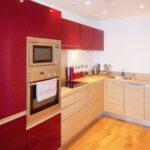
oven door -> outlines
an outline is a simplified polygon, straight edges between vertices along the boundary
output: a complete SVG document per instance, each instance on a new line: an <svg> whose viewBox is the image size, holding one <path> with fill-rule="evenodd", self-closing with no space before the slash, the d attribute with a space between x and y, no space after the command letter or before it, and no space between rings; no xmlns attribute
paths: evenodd
<svg viewBox="0 0 150 150"><path fill-rule="evenodd" d="M52 78L50 79L44 80L36 82L34 82L30 83L30 113L31 115L36 113L45 109L53 106L57 104L59 104L60 100L60 79L58 78ZM42 86L40 87L42 91L42 99L41 96L39 101L39 95L41 91L37 90L39 89L39 83L44 85L43 86L42 88ZM54 82L54 79L56 83L52 82L54 83L50 82L53 80ZM54 90L53 94L49 94L53 92L50 90ZM47 86L45 89L45 83L47 84L46 87ZM52 84L56 84L57 85L52 85ZM49 95L50 97L47 96ZM44 97L45 95L45 99ZM51 87L52 86L54 87Z"/></svg>

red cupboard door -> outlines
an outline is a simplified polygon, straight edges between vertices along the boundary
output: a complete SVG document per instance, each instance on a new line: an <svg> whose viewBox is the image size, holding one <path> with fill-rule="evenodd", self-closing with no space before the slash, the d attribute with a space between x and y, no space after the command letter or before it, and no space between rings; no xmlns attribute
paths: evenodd
<svg viewBox="0 0 150 150"><path fill-rule="evenodd" d="M45 38L61 40L61 12L59 11L45 6L31 1L28 2L28 7L26 11L28 18L28 36L41 38Z"/></svg>
<svg viewBox="0 0 150 150"><path fill-rule="evenodd" d="M28 130L27 131L27 150L57 150L60 146L61 142L61 115L59 114L46 121Z"/></svg>
<svg viewBox="0 0 150 150"><path fill-rule="evenodd" d="M103 51L104 49L104 31L96 29L94 29L94 37L93 44L94 50L96 50Z"/></svg>
<svg viewBox="0 0 150 150"><path fill-rule="evenodd" d="M0 1L0 11L1 9L0 18L1 21L0 26L0 40L1 44L0 57L0 61L1 67L0 72L1 76L0 83L0 92L1 90L0 99L0 119L7 117L25 110L26 106L26 3L19 3L21 2L14 0L10 0L12 1Z"/></svg>
<svg viewBox="0 0 150 150"><path fill-rule="evenodd" d="M2 125L0 125L0 150L26 150L26 117L24 117L26 116L22 117L7 123Z"/></svg>
<svg viewBox="0 0 150 150"><path fill-rule="evenodd" d="M81 47L81 25L78 23L64 19L62 19L62 49L80 49Z"/></svg>
<svg viewBox="0 0 150 150"><path fill-rule="evenodd" d="M84 50L93 50L93 36L94 32L93 28L88 26L82 25L81 26L81 48Z"/></svg>

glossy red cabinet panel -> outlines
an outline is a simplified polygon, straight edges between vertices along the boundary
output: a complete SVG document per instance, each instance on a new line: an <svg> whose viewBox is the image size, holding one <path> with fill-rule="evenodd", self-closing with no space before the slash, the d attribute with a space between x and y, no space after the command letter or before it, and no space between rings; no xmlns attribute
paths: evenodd
<svg viewBox="0 0 150 150"><path fill-rule="evenodd" d="M61 124L60 126L61 120L61 115L59 114L46 121L28 130L27 131L27 150L56 150L60 147L61 141Z"/></svg>
<svg viewBox="0 0 150 150"><path fill-rule="evenodd" d="M100 51L104 50L104 31L96 29L92 29L94 30L94 34L93 45L94 50L102 50Z"/></svg>
<svg viewBox="0 0 150 150"><path fill-rule="evenodd" d="M81 26L81 48L84 50L93 50L93 37L94 31L93 33L93 28L88 26L82 25Z"/></svg>
<svg viewBox="0 0 150 150"><path fill-rule="evenodd" d="M0 81L0 92L1 90L0 99L0 119L7 117L16 113L18 113L25 110L26 106L26 73L26 19L26 7L25 3L19 3L19 1L13 0L9 1L0 1L0 6L1 10L0 17L1 22L0 25L0 42L1 40L0 61L1 66L0 73L1 78Z"/></svg>
<svg viewBox="0 0 150 150"><path fill-rule="evenodd" d="M0 83L0 119L10 116L25 110L26 108L26 40L27 36L30 36L46 38L61 39L61 12L53 9L53 12L50 12L50 8L36 3L29 0L25 0L22 4L19 0L12 0L8 1L2 0L0 3L0 11L1 9L0 18L1 21L0 26L0 41L1 45L0 56L0 67L1 65L0 74L0 78L1 76Z"/></svg>
<svg viewBox="0 0 150 150"><path fill-rule="evenodd" d="M28 16L28 36L34 37L45 38L61 40L61 12L57 10L53 9L50 8L39 4L31 1L29 2L28 3L28 8L26 12Z"/></svg>
<svg viewBox="0 0 150 150"><path fill-rule="evenodd" d="M81 24L71 21L64 19L62 19L62 49L81 49Z"/></svg>
<svg viewBox="0 0 150 150"><path fill-rule="evenodd" d="M26 118L25 116L20 118L19 118L8 123L1 125L0 126L0 150L26 150Z"/></svg>

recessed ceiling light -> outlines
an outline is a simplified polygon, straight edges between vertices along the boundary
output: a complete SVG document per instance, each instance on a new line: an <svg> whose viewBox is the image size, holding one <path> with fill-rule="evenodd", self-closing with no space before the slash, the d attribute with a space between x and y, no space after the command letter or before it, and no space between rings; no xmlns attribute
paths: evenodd
<svg viewBox="0 0 150 150"><path fill-rule="evenodd" d="M50 12L53 12L53 9L50 9Z"/></svg>
<svg viewBox="0 0 150 150"><path fill-rule="evenodd" d="M142 4L139 6L142 10L144 7L144 5Z"/></svg>
<svg viewBox="0 0 150 150"><path fill-rule="evenodd" d="M106 13L107 15L107 11L103 11L104 16Z"/></svg>
<svg viewBox="0 0 150 150"><path fill-rule="evenodd" d="M86 5L90 5L92 3L89 1L90 0L86 1Z"/></svg>

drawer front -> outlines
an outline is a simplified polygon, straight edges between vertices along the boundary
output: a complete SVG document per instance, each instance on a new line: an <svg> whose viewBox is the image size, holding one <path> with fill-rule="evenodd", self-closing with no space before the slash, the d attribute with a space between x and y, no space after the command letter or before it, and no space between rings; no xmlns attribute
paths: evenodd
<svg viewBox="0 0 150 150"><path fill-rule="evenodd" d="M91 100L89 96L85 97L83 98L85 99L82 99L76 103L73 104L68 107L67 107L63 109L62 109L61 113L62 111L62 120L67 119L69 117L70 117L76 113L80 112L80 111L89 105Z"/></svg>
<svg viewBox="0 0 150 150"><path fill-rule="evenodd" d="M146 87L145 90L145 120L150 121L150 86L148 87Z"/></svg>
<svg viewBox="0 0 150 150"><path fill-rule="evenodd" d="M61 127L62 131L61 131L62 133L62 145L64 144L73 137L81 131L91 120L91 111L90 107L92 106L88 105L87 107L82 110L78 113L67 119L63 121L62 122L62 129Z"/></svg>
<svg viewBox="0 0 150 150"><path fill-rule="evenodd" d="M89 98L89 94L88 93L90 92L89 88L87 88L81 91L71 95L63 98L61 102L61 105L62 109L72 104L87 98L88 96Z"/></svg>

